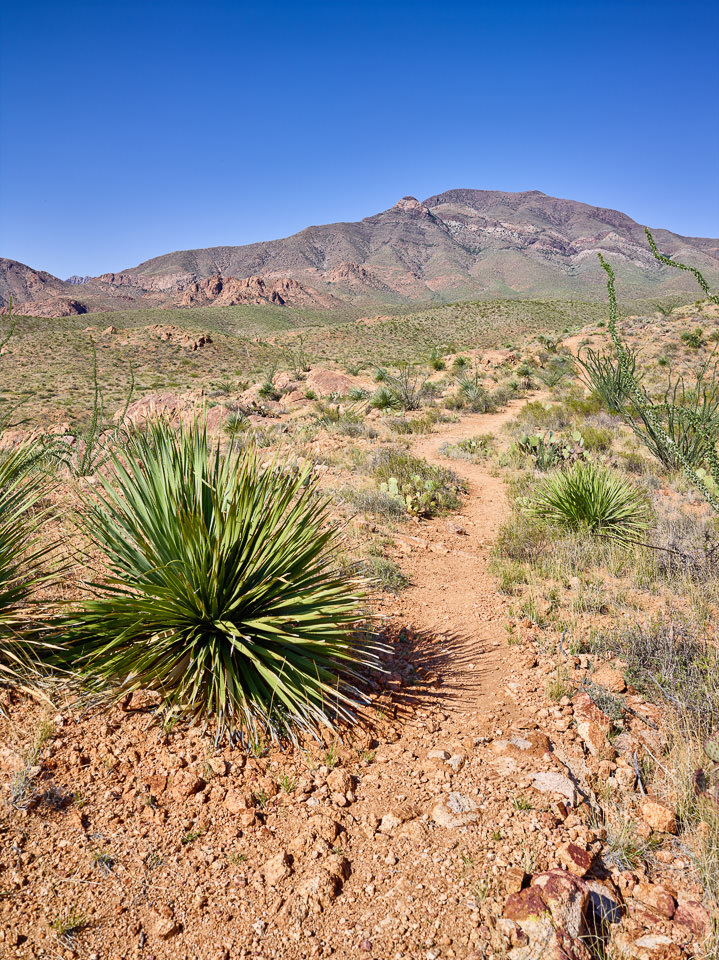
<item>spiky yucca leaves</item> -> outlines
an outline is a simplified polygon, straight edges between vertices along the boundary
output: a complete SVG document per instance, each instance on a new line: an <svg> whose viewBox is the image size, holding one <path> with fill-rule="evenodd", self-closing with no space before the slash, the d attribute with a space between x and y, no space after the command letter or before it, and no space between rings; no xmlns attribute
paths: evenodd
<svg viewBox="0 0 719 960"><path fill-rule="evenodd" d="M649 505L643 492L613 470L590 461L579 461L566 470L549 475L539 486L529 508L531 515L575 531L585 531L627 541L636 537L648 528L651 517Z"/></svg>
<svg viewBox="0 0 719 960"><path fill-rule="evenodd" d="M335 571L334 558L337 533L327 522L327 501L318 495L308 470L290 470L277 463L265 470L252 449L222 455L201 427L174 430L160 423L129 441L95 500L87 504L85 527L91 541L103 554L111 575L94 585L94 594L67 626L71 655L96 691L117 695L139 688L159 690L165 711L180 716L214 717L218 733L289 735L352 717L353 710L364 698L354 684L360 669L378 663L372 646L352 636L362 618L360 584Z"/></svg>
<svg viewBox="0 0 719 960"><path fill-rule="evenodd" d="M47 580L48 575L41 570L42 562L53 547L40 541L38 535L43 513L36 507L47 491L47 485L32 471L41 454L35 445L25 445L0 455L0 684L9 684L33 693L37 688L37 681L43 670L43 660L54 646L44 637L41 627L32 615L31 603L38 586Z"/></svg>

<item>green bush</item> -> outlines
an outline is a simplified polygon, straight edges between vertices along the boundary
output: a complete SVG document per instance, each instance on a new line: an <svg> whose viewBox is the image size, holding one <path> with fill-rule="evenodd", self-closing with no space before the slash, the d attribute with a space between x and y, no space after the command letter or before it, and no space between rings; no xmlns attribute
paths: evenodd
<svg viewBox="0 0 719 960"><path fill-rule="evenodd" d="M376 663L372 649L352 636L362 617L358 584L335 571L336 532L327 519L327 501L319 496L308 470L291 469L278 462L263 468L253 449L222 455L200 427L184 428L177 433L160 423L130 441L99 490L86 503L83 528L110 574L92 585L94 595L66 620L69 657L95 691L112 699L139 688L157 689L166 715L215 717L218 736L238 731L252 737L264 730L275 736L351 718L353 706L364 699L353 683L359 669Z"/></svg>
<svg viewBox="0 0 719 960"><path fill-rule="evenodd" d="M370 404L371 407L381 410L398 410L401 406L399 399L393 392L384 386L380 386L371 397Z"/></svg>
<svg viewBox="0 0 719 960"><path fill-rule="evenodd" d="M0 456L0 684L14 684L30 691L34 686L45 656L51 653L53 645L43 637L40 624L31 617L32 605L38 587L47 580L48 575L41 572L42 563L54 547L40 542L39 533L43 515L37 505L47 491L47 485L32 473L40 451L34 446L24 446Z"/></svg>
<svg viewBox="0 0 719 960"><path fill-rule="evenodd" d="M651 515L647 498L643 492L615 471L590 461L586 462L578 461L567 470L551 474L538 487L528 506L530 515L568 529L609 536L621 540L633 539L643 533L649 525Z"/></svg>
<svg viewBox="0 0 719 960"><path fill-rule="evenodd" d="M691 331L685 331L680 336L680 340L687 346L694 349L698 349L704 344L704 331L700 326Z"/></svg>

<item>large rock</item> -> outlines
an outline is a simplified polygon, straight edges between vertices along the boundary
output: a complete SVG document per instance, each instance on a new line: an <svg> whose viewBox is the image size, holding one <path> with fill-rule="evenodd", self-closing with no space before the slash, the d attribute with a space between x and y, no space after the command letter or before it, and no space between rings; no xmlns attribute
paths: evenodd
<svg viewBox="0 0 719 960"><path fill-rule="evenodd" d="M684 928L695 938L701 942L709 936L711 925L711 918L709 912L700 902L687 900L680 903L675 912L673 918L674 924Z"/></svg>
<svg viewBox="0 0 719 960"><path fill-rule="evenodd" d="M503 920L509 922L498 928L515 945L505 955L512 960L591 960L590 954L580 938L585 932L583 910L588 894L581 884L560 871L554 871L536 878L532 886L510 896L504 907Z"/></svg>
<svg viewBox="0 0 719 960"><path fill-rule="evenodd" d="M352 389L363 385L359 379L339 372L318 368L311 371L308 375L305 382L305 389L311 390L318 396L329 396L333 394L345 397Z"/></svg>

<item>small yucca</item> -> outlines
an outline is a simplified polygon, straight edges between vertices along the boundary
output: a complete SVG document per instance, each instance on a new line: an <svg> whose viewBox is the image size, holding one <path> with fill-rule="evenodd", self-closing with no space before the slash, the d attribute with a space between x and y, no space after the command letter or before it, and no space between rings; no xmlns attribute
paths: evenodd
<svg viewBox="0 0 719 960"><path fill-rule="evenodd" d="M636 538L646 530L650 522L651 514L647 498L639 488L610 468L591 462L578 461L568 469L551 474L539 486L529 506L531 515L576 531L587 531L624 540Z"/></svg>
<svg viewBox="0 0 719 960"><path fill-rule="evenodd" d="M97 497L88 504L84 527L94 545L104 556L110 575L93 584L94 595L68 623L70 654L95 689L119 695L140 688L159 690L165 710L180 716L215 717L218 732L285 733L351 718L354 707L365 699L354 684L360 669L377 665L374 648L353 633L362 619L360 583L338 573L334 560L337 531L327 522L327 501L318 494L307 470L289 469L278 463L263 468L252 449L222 455L199 426L175 432L161 423L130 439Z"/></svg>
<svg viewBox="0 0 719 960"><path fill-rule="evenodd" d="M18 686L28 691L35 690L45 657L53 646L44 637L41 627L34 616L32 604L37 587L46 580L48 574L41 572L41 564L53 547L39 540L39 529L43 514L37 509L38 503L47 491L47 486L32 470L40 454L34 445L26 445L0 454L0 683Z"/></svg>

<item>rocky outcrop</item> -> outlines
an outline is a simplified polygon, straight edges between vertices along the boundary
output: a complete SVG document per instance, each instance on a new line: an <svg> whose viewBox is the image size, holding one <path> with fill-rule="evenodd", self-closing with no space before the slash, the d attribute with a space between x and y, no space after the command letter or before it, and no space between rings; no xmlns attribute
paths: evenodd
<svg viewBox="0 0 719 960"><path fill-rule="evenodd" d="M38 302L30 300L24 302L14 303L13 308L16 315L36 316L50 318L82 315L88 312L87 304L73 298L59 297L49 299Z"/></svg>
<svg viewBox="0 0 719 960"><path fill-rule="evenodd" d="M332 298L325 296L289 278L266 279L260 276L251 276L243 279L215 275L205 279L192 281L174 301L174 305L184 307L203 305L228 306L243 304L272 304L280 306L291 306L328 307L332 305Z"/></svg>

